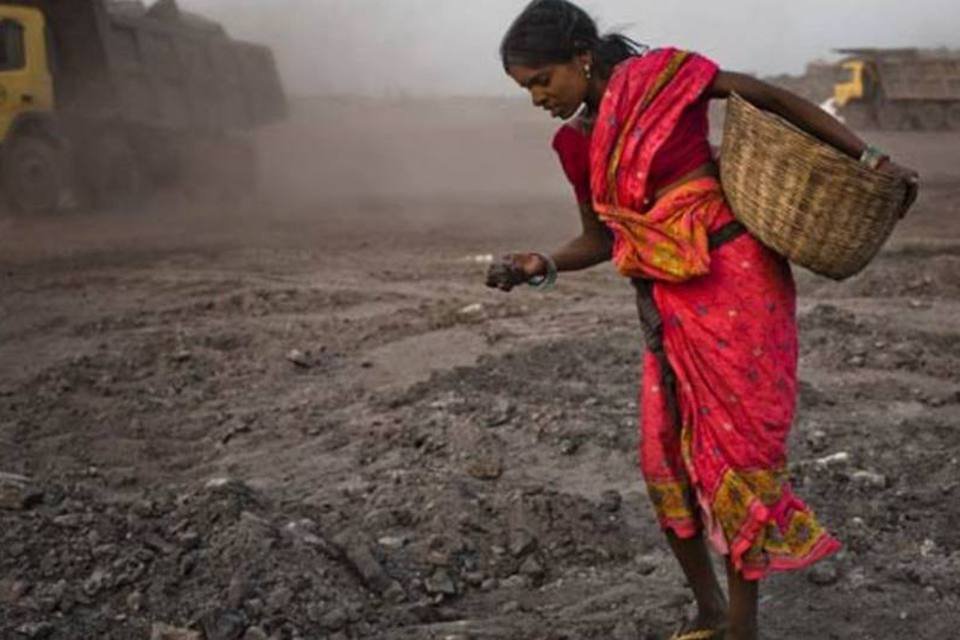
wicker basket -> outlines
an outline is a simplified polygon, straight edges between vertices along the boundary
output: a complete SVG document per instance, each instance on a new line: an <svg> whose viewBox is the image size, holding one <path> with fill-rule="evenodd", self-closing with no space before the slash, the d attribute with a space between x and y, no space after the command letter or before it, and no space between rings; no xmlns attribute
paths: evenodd
<svg viewBox="0 0 960 640"><path fill-rule="evenodd" d="M734 93L729 97L720 164L723 188L736 217L764 244L798 264L817 273L839 280L850 277L863 269L878 252L891 233L903 210L908 187L902 180L867 168L841 152L792 126L777 116L761 111Z"/></svg>

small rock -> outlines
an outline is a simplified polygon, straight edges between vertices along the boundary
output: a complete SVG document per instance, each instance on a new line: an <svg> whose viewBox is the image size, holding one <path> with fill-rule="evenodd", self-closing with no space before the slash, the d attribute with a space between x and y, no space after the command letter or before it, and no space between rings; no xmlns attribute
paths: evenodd
<svg viewBox="0 0 960 640"><path fill-rule="evenodd" d="M243 637L243 640L269 640L269 637L265 631L259 627L255 626L247 629L247 630Z"/></svg>
<svg viewBox="0 0 960 640"><path fill-rule="evenodd" d="M407 600L407 594L399 582L394 581L383 594L385 600L393 604L401 604Z"/></svg>
<svg viewBox="0 0 960 640"><path fill-rule="evenodd" d="M850 480L857 486L862 489L866 489L881 490L887 488L887 478L881 474L873 472L860 470L855 472L850 475Z"/></svg>
<svg viewBox="0 0 960 640"><path fill-rule="evenodd" d="M140 590L135 590L128 595L126 599L126 604L129 609L134 612L139 612L143 608L144 600L144 595Z"/></svg>
<svg viewBox="0 0 960 640"><path fill-rule="evenodd" d="M482 591L487 592L497 589L499 585L499 581L495 578L491 577L484 580L480 586Z"/></svg>
<svg viewBox="0 0 960 640"><path fill-rule="evenodd" d="M456 585L449 573L445 568L437 568L434 572L425 582L426 591L430 594L437 595L454 596L458 593Z"/></svg>
<svg viewBox="0 0 960 640"><path fill-rule="evenodd" d="M614 490L608 490L603 493L600 500L600 509L606 512L613 513L618 512L622 505L622 497L620 493Z"/></svg>
<svg viewBox="0 0 960 640"><path fill-rule="evenodd" d="M55 631L54 626L47 622L40 622L36 623L26 623L16 628L17 633L28 638L39 640L43 640L52 636Z"/></svg>
<svg viewBox="0 0 960 640"><path fill-rule="evenodd" d="M107 573L97 568L83 583L83 591L87 596L94 597L104 588L108 579Z"/></svg>
<svg viewBox="0 0 960 640"><path fill-rule="evenodd" d="M30 590L29 584L20 580L13 580L5 579L0 581L0 604L6 604L10 605L15 604Z"/></svg>
<svg viewBox="0 0 960 640"><path fill-rule="evenodd" d="M495 480L500 478L503 473L503 467L502 462L498 457L492 456L478 456L469 462L466 469L467 473L473 477L482 480Z"/></svg>
<svg viewBox="0 0 960 640"><path fill-rule="evenodd" d="M508 400L501 398L495 402L489 415L486 420L486 425L491 428L501 426L507 424L514 416L516 409L515 405Z"/></svg>
<svg viewBox="0 0 960 640"><path fill-rule="evenodd" d="M338 537L335 542L346 558L362 578L368 587L378 593L383 594L392 585L393 580L374 557L366 540L362 537L346 531Z"/></svg>
<svg viewBox="0 0 960 640"><path fill-rule="evenodd" d="M150 640L203 640L201 632L175 627L160 623L156 623L152 626Z"/></svg>
<svg viewBox="0 0 960 640"><path fill-rule="evenodd" d="M509 543L509 552L515 557L521 557L535 550L537 546L537 539L528 531L524 529L516 529L511 532Z"/></svg>
<svg viewBox="0 0 960 640"><path fill-rule="evenodd" d="M458 311L458 315L465 317L474 317L481 316L484 311L484 306L479 303L475 303L462 308Z"/></svg>
<svg viewBox="0 0 960 640"><path fill-rule="evenodd" d="M580 446L576 440L568 438L563 438L560 442L559 448L561 453L564 455L571 456L575 454L579 450Z"/></svg>
<svg viewBox="0 0 960 640"><path fill-rule="evenodd" d="M246 630L248 622L243 612L236 610L217 610L204 615L201 619L205 640L240 640Z"/></svg>
<svg viewBox="0 0 960 640"><path fill-rule="evenodd" d="M32 486L28 478L16 474L0 473L0 510L12 510L19 511L28 509L42 501L43 493L37 488Z"/></svg>
<svg viewBox="0 0 960 640"><path fill-rule="evenodd" d="M286 359L293 364L301 368L309 368L313 366L312 358L308 354L296 349L293 349L286 354Z"/></svg>
<svg viewBox="0 0 960 640"><path fill-rule="evenodd" d="M847 452L839 452L820 458L815 461L816 466L827 469L841 468L849 465L851 461L851 455Z"/></svg>
<svg viewBox="0 0 960 640"><path fill-rule="evenodd" d="M479 588L484 584L486 577L482 572L476 571L471 571L463 574L463 578L466 583L471 586Z"/></svg>
<svg viewBox="0 0 960 640"><path fill-rule="evenodd" d="M833 562L827 561L823 561L811 568L808 574L808 580L814 584L820 586L827 586L835 584L839 579L839 572L837 567Z"/></svg>
<svg viewBox="0 0 960 640"><path fill-rule="evenodd" d="M634 562L637 568L638 573L643 576L648 576L655 572L659 566L659 563L654 556L646 555L639 555L634 558Z"/></svg>
<svg viewBox="0 0 960 640"><path fill-rule="evenodd" d="M326 629L335 631L343 628L347 625L349 618L347 611L342 607L335 607L325 614L321 620L321 625Z"/></svg>
<svg viewBox="0 0 960 640"><path fill-rule="evenodd" d="M531 555L522 563L519 572L523 575L529 577L534 584L538 584L541 583L545 576L545 570L543 566L536 557Z"/></svg>
<svg viewBox="0 0 960 640"><path fill-rule="evenodd" d="M501 613L507 615L517 612L520 608L520 604L516 601L509 601L502 605L500 609Z"/></svg>
<svg viewBox="0 0 960 640"><path fill-rule="evenodd" d="M407 538L400 536L386 536L378 539L378 544L386 549L395 550L399 549L405 546L407 542Z"/></svg>
<svg viewBox="0 0 960 640"><path fill-rule="evenodd" d="M515 574L500 582L500 586L505 589L526 589L530 587L530 580L526 575Z"/></svg>
<svg viewBox="0 0 960 640"><path fill-rule="evenodd" d="M827 433L821 430L816 430L806 435L806 440L809 447L813 452L818 453L823 451L826 449L828 442L828 438Z"/></svg>

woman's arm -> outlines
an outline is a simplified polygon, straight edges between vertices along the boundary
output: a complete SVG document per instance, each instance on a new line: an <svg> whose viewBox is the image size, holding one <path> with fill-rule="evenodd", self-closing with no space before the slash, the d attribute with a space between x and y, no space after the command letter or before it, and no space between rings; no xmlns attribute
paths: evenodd
<svg viewBox="0 0 960 640"><path fill-rule="evenodd" d="M610 260L612 256L613 241L611 232L599 219L590 202L580 203L580 211L582 230L579 236L564 245L551 255L559 271L573 271L582 270Z"/></svg>
<svg viewBox="0 0 960 640"><path fill-rule="evenodd" d="M580 212L582 228L581 234L551 254L550 258L556 266L558 272L583 270L611 259L613 242L611 232L599 219L590 203L580 203ZM498 262L491 266L487 278L487 285L507 291L536 277L547 275L549 266L546 257L538 253L516 253L505 256Z"/></svg>
<svg viewBox="0 0 960 640"><path fill-rule="evenodd" d="M748 75L734 72L720 71L716 77L710 91L710 98L727 98L730 94L735 92L752 104L764 110L778 114L796 126L854 158L859 160L868 145L853 132L824 110L797 95Z"/></svg>
<svg viewBox="0 0 960 640"><path fill-rule="evenodd" d="M835 118L817 106L792 93L745 74L721 71L716 77L708 95L713 98L727 98L733 91L759 108L778 114L796 126L855 159L859 160L869 146L852 131ZM907 206L916 198L918 177L915 171L900 166L887 160L878 168L883 172L903 178L910 184Z"/></svg>

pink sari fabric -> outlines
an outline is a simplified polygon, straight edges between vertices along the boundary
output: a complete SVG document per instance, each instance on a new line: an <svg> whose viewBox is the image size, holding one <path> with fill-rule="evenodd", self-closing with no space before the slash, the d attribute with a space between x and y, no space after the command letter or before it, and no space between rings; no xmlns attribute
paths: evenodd
<svg viewBox="0 0 960 640"><path fill-rule="evenodd" d="M657 360L649 351L645 356L641 401L641 467L661 525L686 539L706 528L708 538L748 580L759 580L771 572L802 568L838 550L840 545L820 525L809 508L793 494L786 474L786 444L796 407L798 355L794 284L788 263L746 234L710 253L706 245L707 234L733 219L717 179L705 178L686 183L652 204L648 199L647 171L660 144L669 136L684 109L702 96L717 71L715 65L698 56L663 49L622 64L611 79L594 132L591 151L591 182L595 208L616 236L615 262L624 275L654 280L653 297L664 323L663 338L666 356L675 373L681 424L675 425L666 407ZM662 244L667 243L670 261L657 260ZM651 88L659 82L663 87L650 102ZM645 98L649 104L641 113L637 108Z"/></svg>

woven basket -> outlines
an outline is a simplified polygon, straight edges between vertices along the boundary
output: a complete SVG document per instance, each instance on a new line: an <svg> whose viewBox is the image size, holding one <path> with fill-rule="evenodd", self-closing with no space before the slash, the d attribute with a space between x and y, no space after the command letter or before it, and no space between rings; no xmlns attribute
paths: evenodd
<svg viewBox="0 0 960 640"><path fill-rule="evenodd" d="M720 164L723 188L736 217L765 245L811 271L839 280L850 277L861 271L878 252L890 235L903 210L907 189L903 180L868 168L834 148L799 130L775 115L760 110L734 93L729 97Z"/></svg>

